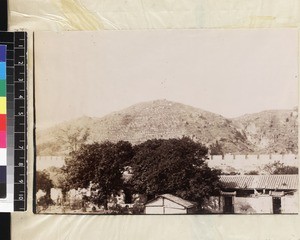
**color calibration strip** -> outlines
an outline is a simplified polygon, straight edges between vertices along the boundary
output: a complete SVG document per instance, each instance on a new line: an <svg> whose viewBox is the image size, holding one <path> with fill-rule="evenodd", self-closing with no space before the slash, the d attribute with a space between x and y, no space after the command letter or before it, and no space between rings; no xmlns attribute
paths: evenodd
<svg viewBox="0 0 300 240"><path fill-rule="evenodd" d="M6 172L7 176L6 193L6 199L0 199L0 212L25 211L26 209L26 185L27 179L26 175L27 171L27 161L26 159L27 147L27 94L26 81L27 77L26 73L27 65L27 34L24 32L0 32L0 45L6 45L6 129L6 153L7 159Z"/></svg>
<svg viewBox="0 0 300 240"><path fill-rule="evenodd" d="M6 45L0 45L0 198L6 198L6 194L7 188L6 189L7 181L7 175L6 171L7 159L7 152L6 125L7 125L6 118L7 101L6 96L6 49L7 49Z"/></svg>
<svg viewBox="0 0 300 240"><path fill-rule="evenodd" d="M8 131L8 141L9 143L11 138L11 146L13 150L14 170L14 211L26 211L26 192L27 188L26 184L27 180L27 163L26 159L27 153L27 90L26 84L27 74L27 33L23 32L15 32L14 35L14 51L13 49L14 56L11 63L15 63L10 67L14 70L12 72L13 82L10 89L7 89L7 101L11 103L7 111L12 113L12 118L8 118L8 123L11 119L12 131ZM9 67L10 62L6 63ZM8 74L7 78L9 78Z"/></svg>

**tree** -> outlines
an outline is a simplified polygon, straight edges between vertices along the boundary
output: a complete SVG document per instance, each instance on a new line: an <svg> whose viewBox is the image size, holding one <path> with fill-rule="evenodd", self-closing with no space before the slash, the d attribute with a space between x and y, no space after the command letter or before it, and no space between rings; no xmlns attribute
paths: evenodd
<svg viewBox="0 0 300 240"><path fill-rule="evenodd" d="M216 143L212 143L210 146L210 155L222 155L224 154L222 149L222 145L218 142L220 141L216 141Z"/></svg>
<svg viewBox="0 0 300 240"><path fill-rule="evenodd" d="M275 170L273 174L298 174L298 168L293 166L284 166L281 168L279 168Z"/></svg>
<svg viewBox="0 0 300 240"><path fill-rule="evenodd" d="M49 174L46 170L42 171L37 171L36 174L36 186L37 190L41 190L43 191L50 195L51 188L53 187L53 184Z"/></svg>
<svg viewBox="0 0 300 240"><path fill-rule="evenodd" d="M75 151L80 148L81 145L86 143L87 140L90 134L90 130L87 128L76 127L72 126L69 126L65 129L60 129L60 133L58 134L57 139L60 144L60 145L67 146L70 152Z"/></svg>
<svg viewBox="0 0 300 240"><path fill-rule="evenodd" d="M206 197L213 194L219 190L219 177L220 171L216 170L210 169L205 162L207 157L208 149L204 146L191 140L190 138L184 137L181 139L170 139L166 140L160 139L149 140L134 147L135 155L132 160L131 164L133 175L130 182L136 193L142 193L151 196L159 194L170 193L188 200L194 201L201 204Z"/></svg>
<svg viewBox="0 0 300 240"><path fill-rule="evenodd" d="M51 193L51 189L53 186L53 184L50 178L50 177L49 173L45 170L43 171L37 171L36 174L36 192L38 192L38 190L41 190L45 192L46 194L39 202L38 204L41 205L49 206L52 202L50 195Z"/></svg>
<svg viewBox="0 0 300 240"><path fill-rule="evenodd" d="M275 161L277 162L266 164L263 169L263 170L269 174L298 174L298 169L297 167L289 166L285 166L284 163L279 162L281 161Z"/></svg>
<svg viewBox="0 0 300 240"><path fill-rule="evenodd" d="M77 150L72 152L69 158L67 158L66 163L67 178L71 188L88 188L91 183L96 190L95 195L91 199L94 203L103 205L107 210L107 200L112 194L116 194L122 189L124 184L123 177L124 168L133 156L133 150L130 142L120 141L117 143L106 142L102 143L84 144Z"/></svg>

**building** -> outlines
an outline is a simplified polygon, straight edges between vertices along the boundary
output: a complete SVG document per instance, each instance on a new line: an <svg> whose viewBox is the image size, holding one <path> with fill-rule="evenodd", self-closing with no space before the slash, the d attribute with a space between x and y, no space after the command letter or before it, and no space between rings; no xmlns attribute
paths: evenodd
<svg viewBox="0 0 300 240"><path fill-rule="evenodd" d="M204 206L204 210L210 213L221 213L234 214L232 213L249 214L261 213L270 214L272 213L277 214L284 213L289 214L294 213L298 213L298 196L297 192L298 186L298 175L223 175L219 178L222 184L222 190L219 196L211 196Z"/></svg>
<svg viewBox="0 0 300 240"><path fill-rule="evenodd" d="M145 213L148 214L182 214L195 213L197 209L197 204L193 202L188 201L176 196L169 194L164 194L158 196L145 204Z"/></svg>

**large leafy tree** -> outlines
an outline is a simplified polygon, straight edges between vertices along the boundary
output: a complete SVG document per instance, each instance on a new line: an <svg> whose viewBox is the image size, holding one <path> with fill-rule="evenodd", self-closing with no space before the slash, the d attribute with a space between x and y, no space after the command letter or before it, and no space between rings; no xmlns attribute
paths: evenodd
<svg viewBox="0 0 300 240"><path fill-rule="evenodd" d="M205 198L219 190L219 176L220 172L218 170L210 169L205 162L208 151L206 147L193 141L190 138L184 137L181 139L155 140L149 140L134 147L135 153L131 163L133 175L129 182L137 193L143 193L149 196L166 193L170 193L188 200L194 201L201 204Z"/></svg>
<svg viewBox="0 0 300 240"><path fill-rule="evenodd" d="M37 192L40 190L44 191L47 194L38 200L38 205L45 205L46 208L48 206L53 203L52 202L50 194L51 194L51 188L54 186L52 181L50 178L50 174L45 170L41 171L37 171L36 174L36 190Z"/></svg>
<svg viewBox="0 0 300 240"><path fill-rule="evenodd" d="M95 203L100 204L107 208L107 200L112 194L116 194L119 190L123 189L124 184L123 177L124 168L127 166L129 161L133 155L133 150L130 142L120 141L116 143L109 142L88 144L83 144L79 149L72 152L66 162L66 169L68 181L71 188L86 188L93 184L94 188L97 189L96 194L92 199Z"/></svg>
<svg viewBox="0 0 300 240"><path fill-rule="evenodd" d="M54 186L52 180L50 178L50 174L45 170L43 171L37 171L36 174L36 187L37 191L40 190L44 191L48 195L50 196L50 192L52 187Z"/></svg>

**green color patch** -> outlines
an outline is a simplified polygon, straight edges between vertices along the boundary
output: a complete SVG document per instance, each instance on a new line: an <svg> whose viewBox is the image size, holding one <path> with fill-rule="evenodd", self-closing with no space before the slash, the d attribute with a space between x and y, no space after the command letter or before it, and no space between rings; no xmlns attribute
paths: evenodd
<svg viewBox="0 0 300 240"><path fill-rule="evenodd" d="M0 80L0 96L6 96L6 81Z"/></svg>

